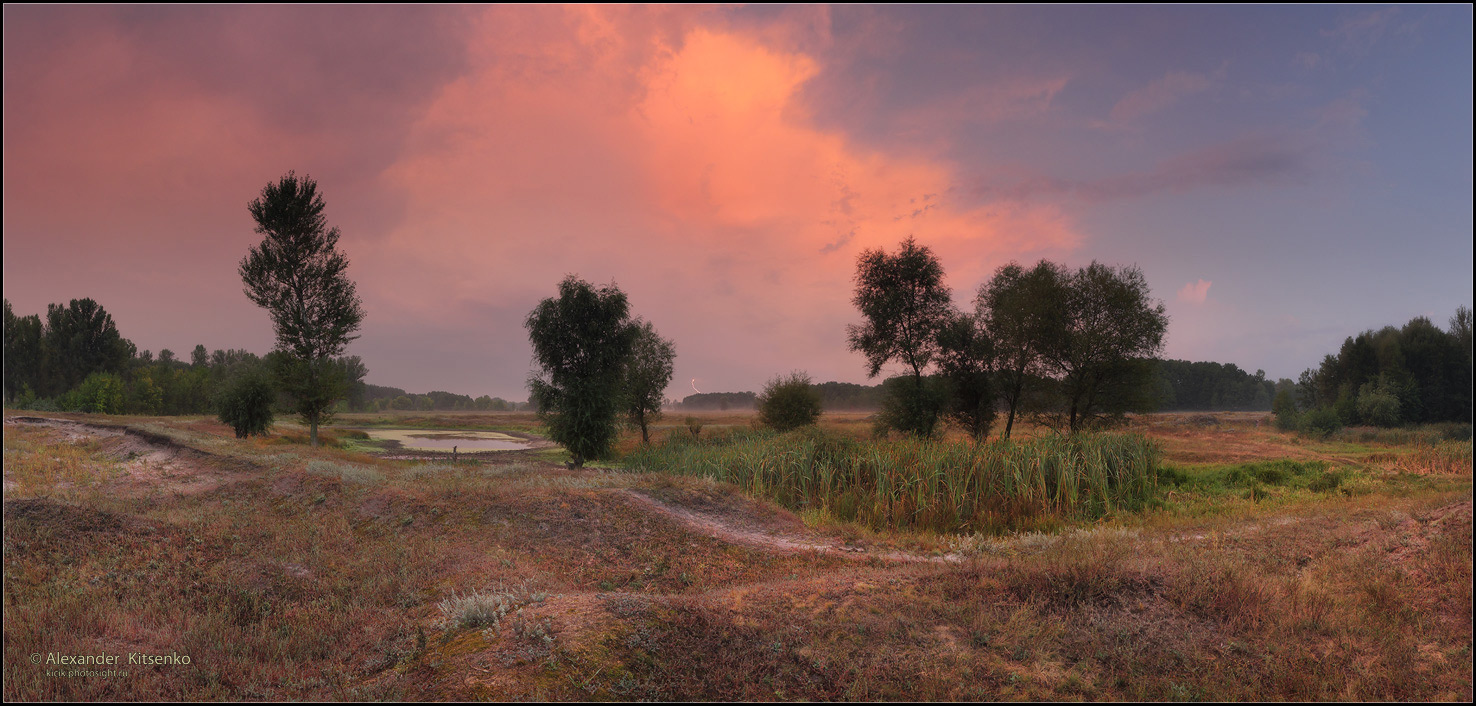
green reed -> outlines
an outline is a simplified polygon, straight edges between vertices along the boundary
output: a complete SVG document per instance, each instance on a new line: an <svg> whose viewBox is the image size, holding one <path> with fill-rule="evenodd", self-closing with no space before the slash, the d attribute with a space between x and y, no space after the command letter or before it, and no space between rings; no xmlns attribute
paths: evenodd
<svg viewBox="0 0 1476 706"><path fill-rule="evenodd" d="M1157 445L1138 434L1102 433L979 443L922 440L862 441L810 429L782 434L760 431L739 431L725 437L698 439L679 434L629 454L624 461L628 469L709 477L727 482L796 510L819 508L842 520L855 520L876 528L914 528L945 532L997 532L1026 526L1047 518L1096 518L1114 511L1140 508L1156 491Z"/></svg>

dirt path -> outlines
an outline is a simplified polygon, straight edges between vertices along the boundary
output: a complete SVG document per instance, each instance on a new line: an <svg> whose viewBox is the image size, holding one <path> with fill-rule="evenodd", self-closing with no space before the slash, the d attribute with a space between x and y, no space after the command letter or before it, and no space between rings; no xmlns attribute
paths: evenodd
<svg viewBox="0 0 1476 706"><path fill-rule="evenodd" d="M783 552L814 552L837 555L859 560L874 558L890 561L920 563L955 563L963 560L959 554L933 556L897 551L873 551L860 547L847 546L832 540L788 534L760 525L665 503L636 490L628 489L611 490L639 507L675 520L695 531L730 543Z"/></svg>
<svg viewBox="0 0 1476 706"><path fill-rule="evenodd" d="M68 443L77 444L94 442L103 454L118 461L123 474L103 480L107 486L130 495L145 495L155 492L195 495L213 490L226 483L241 479L243 475L226 469L207 453L185 447L159 436L119 426L98 425L62 419L23 416L5 418L4 425L23 425L51 430ZM6 490L14 485L7 476Z"/></svg>

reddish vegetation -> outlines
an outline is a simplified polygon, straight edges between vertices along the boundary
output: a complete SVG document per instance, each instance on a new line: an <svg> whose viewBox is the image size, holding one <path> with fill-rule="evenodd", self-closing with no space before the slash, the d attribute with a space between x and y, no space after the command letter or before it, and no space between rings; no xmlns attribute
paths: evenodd
<svg viewBox="0 0 1476 706"><path fill-rule="evenodd" d="M917 540L806 526L790 513L713 483L594 470L573 472L526 455L431 467L303 446L237 442L212 424L147 425L153 437L74 425L8 423L5 508L5 695L7 699L829 699L1469 699L1471 695L1471 494L1469 478L1412 481L1270 508L1147 517L1141 522L998 540L954 563L922 563L897 548ZM1166 442L1203 440L1220 459L1293 457L1296 441L1233 418L1216 430L1156 419L1149 432ZM192 665L142 667L126 678L49 678L27 658L31 652L93 653L189 653ZM500 589L518 602L496 626L462 627L447 621L438 604L450 596Z"/></svg>

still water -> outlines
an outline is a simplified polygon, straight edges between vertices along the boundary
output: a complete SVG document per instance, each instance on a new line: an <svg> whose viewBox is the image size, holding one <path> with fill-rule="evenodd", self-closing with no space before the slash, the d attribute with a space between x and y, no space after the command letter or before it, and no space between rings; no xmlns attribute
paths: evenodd
<svg viewBox="0 0 1476 706"><path fill-rule="evenodd" d="M402 449L424 451L452 451L454 446L461 452L471 452L501 450L520 450L532 447L529 441L503 433L486 431L441 431L417 429L365 429L371 439L387 441L399 441Z"/></svg>

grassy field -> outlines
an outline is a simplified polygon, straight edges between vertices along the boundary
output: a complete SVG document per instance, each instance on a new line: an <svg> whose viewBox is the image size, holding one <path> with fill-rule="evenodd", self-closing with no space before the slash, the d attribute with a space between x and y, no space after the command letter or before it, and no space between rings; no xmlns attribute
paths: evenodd
<svg viewBox="0 0 1476 706"><path fill-rule="evenodd" d="M839 699L1464 700L1472 698L1471 445L1430 433L1349 432L1323 441L1276 432L1265 414L1150 415L1122 432L1143 437L1159 451L1150 490L1132 504L1002 528L878 522L861 512L850 517L796 482L788 498L739 474L638 472L622 464L569 472L557 448L456 459L434 454L388 459L353 433L327 433L333 445L310 449L300 429L280 424L272 437L241 441L212 419L47 415L67 422L26 423L7 410L4 437L4 696L8 699L615 699L835 700ZM535 417L520 413L392 414L342 416L337 426L539 432ZM749 413L696 414L700 439L742 438L753 425ZM867 414L823 416L825 433L871 448ZM118 656L115 665L47 665L47 657ZM692 435L683 413L664 419L655 436ZM626 434L620 451L635 461L639 438ZM152 664L128 664L130 655L164 655ZM967 475L950 460L934 476ZM885 441L900 458L906 442Z"/></svg>

